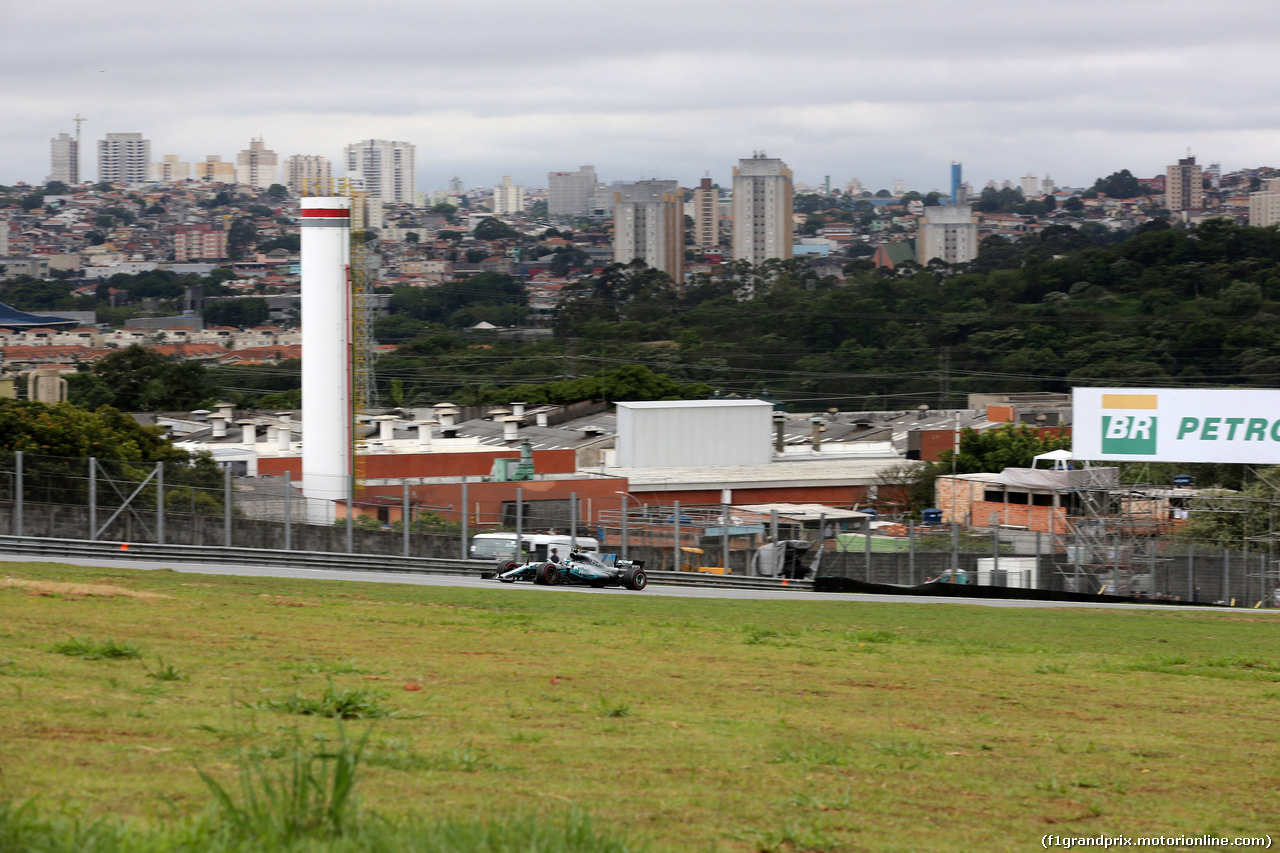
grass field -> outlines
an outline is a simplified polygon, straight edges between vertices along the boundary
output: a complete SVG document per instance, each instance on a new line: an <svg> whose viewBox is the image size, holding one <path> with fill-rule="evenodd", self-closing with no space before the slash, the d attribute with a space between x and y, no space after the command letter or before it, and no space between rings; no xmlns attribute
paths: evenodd
<svg viewBox="0 0 1280 853"><path fill-rule="evenodd" d="M367 734L356 787L363 809L395 821L589 821L598 839L650 850L1027 850L1045 835L1253 835L1280 830L1280 619L1267 612L1018 609L955 605L681 599L607 591L471 589L246 578L8 563L0 576L0 798L16 806L34 798L42 816L114 816L151 826L202 813L213 799L200 770L235 794L246 761L270 770L338 741L337 713L352 740Z"/></svg>

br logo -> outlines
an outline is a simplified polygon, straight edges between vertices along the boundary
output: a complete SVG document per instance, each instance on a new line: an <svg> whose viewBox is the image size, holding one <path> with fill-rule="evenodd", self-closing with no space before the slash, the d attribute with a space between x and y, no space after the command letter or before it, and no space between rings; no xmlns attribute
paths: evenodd
<svg viewBox="0 0 1280 853"><path fill-rule="evenodd" d="M1103 454L1155 455L1157 451L1157 417L1155 413L1158 403L1157 395L1121 394L1103 394L1101 408L1105 411L1123 409L1124 413L1102 414L1102 450Z"/></svg>

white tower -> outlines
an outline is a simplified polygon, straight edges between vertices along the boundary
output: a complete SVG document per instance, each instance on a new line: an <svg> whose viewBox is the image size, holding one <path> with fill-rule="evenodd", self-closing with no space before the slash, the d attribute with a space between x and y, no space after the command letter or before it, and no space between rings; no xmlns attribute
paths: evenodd
<svg viewBox="0 0 1280 853"><path fill-rule="evenodd" d="M314 523L331 523L336 516L334 502L348 498L352 473L352 389L349 267L350 259L350 197L305 197L301 199L302 344L303 348L302 395L304 414L303 493L307 500L308 519Z"/></svg>

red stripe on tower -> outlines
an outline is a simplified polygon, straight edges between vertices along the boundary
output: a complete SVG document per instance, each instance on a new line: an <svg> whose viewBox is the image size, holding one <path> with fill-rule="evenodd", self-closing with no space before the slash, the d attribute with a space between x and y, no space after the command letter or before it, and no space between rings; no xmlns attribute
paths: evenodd
<svg viewBox="0 0 1280 853"><path fill-rule="evenodd" d="M311 208L305 208L301 210L301 216L305 218L322 218L349 219L350 213L349 209L333 209Z"/></svg>

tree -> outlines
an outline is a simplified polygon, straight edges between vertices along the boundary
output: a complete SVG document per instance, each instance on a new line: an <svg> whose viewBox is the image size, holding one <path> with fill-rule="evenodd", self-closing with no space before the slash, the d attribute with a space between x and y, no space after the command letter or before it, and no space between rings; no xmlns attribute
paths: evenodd
<svg viewBox="0 0 1280 853"><path fill-rule="evenodd" d="M191 361L171 363L154 351L135 344L107 355L94 365L93 373L100 378L114 395L114 404L126 411L189 410L217 396L220 390L210 381L203 364Z"/></svg>
<svg viewBox="0 0 1280 853"><path fill-rule="evenodd" d="M267 194L273 198L278 199L284 199L288 197L289 193L288 188L278 183L273 183L267 190Z"/></svg>
<svg viewBox="0 0 1280 853"><path fill-rule="evenodd" d="M1071 448L1071 438L1066 436L1041 435L1041 431L1022 423L1007 424L996 429L979 432L967 428L962 430L958 454L955 458L955 473L999 472L1005 468L1026 468L1031 466L1034 456L1054 450ZM948 472L952 467L952 451L947 450L939 454L939 466Z"/></svg>
<svg viewBox="0 0 1280 853"><path fill-rule="evenodd" d="M240 217L235 220L228 232L227 241L227 254L233 260L241 260L257 242L257 231L250 217Z"/></svg>
<svg viewBox="0 0 1280 853"><path fill-rule="evenodd" d="M133 418L107 405L93 412L66 402L50 406L30 400L0 399L0 452L21 451L28 456L23 461L32 485L31 499L40 502L87 503L83 463L87 457L141 464L115 466L114 476L137 482L150 473L146 468L157 462L165 463L166 491L178 505L196 505L209 512L220 508L221 471L208 453L191 454L173 446L159 427L139 425ZM139 504L154 503L154 492L140 495Z"/></svg>
<svg viewBox="0 0 1280 853"><path fill-rule="evenodd" d="M63 195L69 193L69 186L62 181L52 180L45 184L45 193L49 195Z"/></svg>
<svg viewBox="0 0 1280 853"><path fill-rule="evenodd" d="M1113 173L1105 178L1098 178L1091 189L1097 193L1106 195L1111 198L1124 199L1133 198L1145 194L1141 184L1127 169Z"/></svg>
<svg viewBox="0 0 1280 853"><path fill-rule="evenodd" d="M503 239L515 239L519 237L519 233L503 222L493 217L485 217L474 229L473 234L477 240L487 241Z"/></svg>
<svg viewBox="0 0 1280 853"><path fill-rule="evenodd" d="M457 220L456 215L458 208L451 204L444 202L440 202L430 208L430 212L443 216L446 222L450 224L455 224Z"/></svg>
<svg viewBox="0 0 1280 853"><path fill-rule="evenodd" d="M269 319L270 312L267 300L259 297L238 297L210 302L201 311L202 317L207 324L232 326L248 328L262 324Z"/></svg>
<svg viewBox="0 0 1280 853"><path fill-rule="evenodd" d="M1070 213L1080 213L1085 209L1082 200L1077 196L1072 196L1063 202L1063 210Z"/></svg>
<svg viewBox="0 0 1280 853"><path fill-rule="evenodd" d="M417 232L407 232L404 236L405 242L412 245L416 245L420 243L421 237Z"/></svg>

